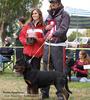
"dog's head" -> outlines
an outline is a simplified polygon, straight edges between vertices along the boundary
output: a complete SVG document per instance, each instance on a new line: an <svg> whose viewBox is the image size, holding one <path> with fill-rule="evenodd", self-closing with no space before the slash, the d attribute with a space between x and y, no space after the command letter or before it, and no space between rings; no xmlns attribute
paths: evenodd
<svg viewBox="0 0 90 100"><path fill-rule="evenodd" d="M24 74L22 73L28 70L30 71L31 69L30 65L31 61L31 60L26 61L24 58L20 58L22 59L17 60L15 66L14 64L13 68L15 71L16 72L22 74Z"/></svg>
<svg viewBox="0 0 90 100"><path fill-rule="evenodd" d="M25 70L25 65L26 67L25 60L23 59L19 59L19 60L15 62L17 63L13 66L13 70L14 69L16 73L18 73L22 74Z"/></svg>
<svg viewBox="0 0 90 100"><path fill-rule="evenodd" d="M74 65L75 62L73 58L70 57L66 57L66 66L70 68Z"/></svg>

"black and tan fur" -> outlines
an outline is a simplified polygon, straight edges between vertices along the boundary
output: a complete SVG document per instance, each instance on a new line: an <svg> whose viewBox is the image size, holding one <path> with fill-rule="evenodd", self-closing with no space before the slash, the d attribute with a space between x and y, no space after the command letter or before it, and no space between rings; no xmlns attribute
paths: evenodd
<svg viewBox="0 0 90 100"><path fill-rule="evenodd" d="M55 71L45 71L33 70L26 64L25 64L21 61L22 62L18 61L14 67L15 71L20 73L23 74L24 79L27 84L27 93L32 94L36 94L38 93L38 89L41 88L43 88L53 84L57 90L57 97L60 93L61 94L65 95L62 97L65 97L65 99L57 99L60 100L68 100L70 92L71 93L73 93L69 90L68 85L68 81L67 77L63 74L59 72Z"/></svg>

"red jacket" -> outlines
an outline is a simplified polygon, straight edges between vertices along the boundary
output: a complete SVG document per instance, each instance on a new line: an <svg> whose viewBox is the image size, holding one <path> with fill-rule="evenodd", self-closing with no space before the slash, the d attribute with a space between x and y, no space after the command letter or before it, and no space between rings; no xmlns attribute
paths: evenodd
<svg viewBox="0 0 90 100"><path fill-rule="evenodd" d="M75 66L72 66L73 71L77 73L76 75L79 77L86 76L88 75L88 70L84 69L83 66L83 65L87 65L89 63L81 62L79 61L81 60L77 60L75 64L73 65Z"/></svg>
<svg viewBox="0 0 90 100"><path fill-rule="evenodd" d="M23 45L24 47L23 49L23 53L26 55L31 56L35 55L35 57L42 57L43 53L43 48L42 44L44 43L44 38L43 33L42 29L43 31L43 26L38 25L35 27L33 27L34 32L35 30L35 34L37 37L37 42L36 40L35 44L31 45L27 44L27 30L31 30L30 29L32 30L32 26L29 24L31 23L27 24L28 25L24 26L20 33L19 38L19 39ZM37 51L38 49L38 53ZM41 48L41 46L42 46L42 47Z"/></svg>

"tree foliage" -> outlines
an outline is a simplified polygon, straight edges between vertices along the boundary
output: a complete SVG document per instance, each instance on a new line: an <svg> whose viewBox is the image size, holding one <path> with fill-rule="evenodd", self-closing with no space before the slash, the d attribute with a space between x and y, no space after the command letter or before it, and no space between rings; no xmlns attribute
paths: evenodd
<svg viewBox="0 0 90 100"><path fill-rule="evenodd" d="M5 30L7 25L13 23L13 21L14 21L16 17L25 16L28 18L29 17L31 8L33 7L40 6L37 4L41 3L40 4L42 3L38 0L0 0L0 37L1 35L3 39L4 38L6 34Z"/></svg>
<svg viewBox="0 0 90 100"><path fill-rule="evenodd" d="M79 32L75 31L74 31L68 36L68 40L71 41L72 41L77 37L83 36L84 35Z"/></svg>
<svg viewBox="0 0 90 100"><path fill-rule="evenodd" d="M90 29L86 29L85 34L87 37L90 37Z"/></svg>

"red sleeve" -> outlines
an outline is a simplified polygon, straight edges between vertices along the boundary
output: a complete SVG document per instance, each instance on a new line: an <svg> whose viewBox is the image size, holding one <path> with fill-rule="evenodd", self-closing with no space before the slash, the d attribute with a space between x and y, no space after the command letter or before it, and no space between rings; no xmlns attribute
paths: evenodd
<svg viewBox="0 0 90 100"><path fill-rule="evenodd" d="M73 67L72 65L72 70L76 72L79 72L83 74L87 74L88 72L88 70L81 70L77 68L77 65L79 61L77 60L75 64L74 65Z"/></svg>
<svg viewBox="0 0 90 100"><path fill-rule="evenodd" d="M27 26L24 26L20 33L19 38L20 42L24 45L28 44L26 42L26 36Z"/></svg>
<svg viewBox="0 0 90 100"><path fill-rule="evenodd" d="M79 72L83 74L87 74L88 72L88 70L83 70L77 69L77 72Z"/></svg>
<svg viewBox="0 0 90 100"><path fill-rule="evenodd" d="M39 35L39 36L37 40L37 41L39 44L43 44L44 42L44 37L42 33L40 34Z"/></svg>

